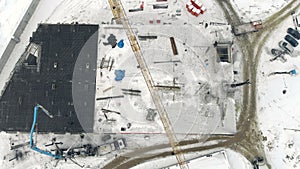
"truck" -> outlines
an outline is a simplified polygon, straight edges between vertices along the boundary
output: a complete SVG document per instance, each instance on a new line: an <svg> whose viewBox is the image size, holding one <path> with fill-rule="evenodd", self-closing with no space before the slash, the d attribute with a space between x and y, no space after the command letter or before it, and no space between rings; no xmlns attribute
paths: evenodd
<svg viewBox="0 0 300 169"><path fill-rule="evenodd" d="M235 36L237 36L252 32L256 32L263 28L263 25L261 20L256 20L258 21L252 21L248 23L244 23L237 25L233 26L232 29L233 32Z"/></svg>
<svg viewBox="0 0 300 169"><path fill-rule="evenodd" d="M125 148L126 146L127 148L126 140L123 138L119 138L121 139L118 139L113 142L101 145L98 148L98 156L100 156L108 154L114 151L120 150Z"/></svg>

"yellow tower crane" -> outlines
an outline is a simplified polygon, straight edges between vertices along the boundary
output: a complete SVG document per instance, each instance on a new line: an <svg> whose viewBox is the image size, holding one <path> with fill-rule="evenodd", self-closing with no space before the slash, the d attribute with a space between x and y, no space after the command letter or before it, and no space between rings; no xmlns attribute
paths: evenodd
<svg viewBox="0 0 300 169"><path fill-rule="evenodd" d="M180 145L179 145L175 135L170 121L168 117L168 115L163 105L159 95L156 89L155 88L153 80L146 63L144 59L143 58L141 50L135 35L130 25L122 4L120 0L108 0L113 14L117 24L122 24L130 43L132 49L141 70L143 76L151 95L153 101L161 120L164 127L164 129L167 135L175 156L181 169L189 169L188 165L182 152Z"/></svg>

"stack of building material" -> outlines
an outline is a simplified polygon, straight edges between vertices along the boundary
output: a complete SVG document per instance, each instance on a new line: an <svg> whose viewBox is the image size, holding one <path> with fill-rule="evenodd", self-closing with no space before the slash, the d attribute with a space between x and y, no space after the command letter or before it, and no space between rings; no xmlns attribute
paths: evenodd
<svg viewBox="0 0 300 169"><path fill-rule="evenodd" d="M190 1L186 3L186 7L188 11L189 12L193 15L197 17L201 14L205 14L203 13L207 10L206 9L203 5L202 3L197 0L190 0Z"/></svg>

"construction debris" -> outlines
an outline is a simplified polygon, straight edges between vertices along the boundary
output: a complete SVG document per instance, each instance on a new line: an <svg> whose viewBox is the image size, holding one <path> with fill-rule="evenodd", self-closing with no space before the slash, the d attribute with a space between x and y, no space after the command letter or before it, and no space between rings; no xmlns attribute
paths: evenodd
<svg viewBox="0 0 300 169"><path fill-rule="evenodd" d="M146 117L147 120L150 121L154 121L155 117L157 114L157 112L153 109L148 109L148 113Z"/></svg>
<svg viewBox="0 0 300 169"><path fill-rule="evenodd" d="M118 95L120 96L116 96L102 97L95 99L97 100L104 100L118 98L122 98L125 96L123 95Z"/></svg>

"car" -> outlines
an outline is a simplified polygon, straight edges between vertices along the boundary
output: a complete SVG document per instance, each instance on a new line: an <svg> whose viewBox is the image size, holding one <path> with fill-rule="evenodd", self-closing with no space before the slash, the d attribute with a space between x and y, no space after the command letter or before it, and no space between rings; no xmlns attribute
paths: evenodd
<svg viewBox="0 0 300 169"><path fill-rule="evenodd" d="M276 49L271 49L272 56L273 54L276 58L277 57L283 54L284 53L280 50Z"/></svg>
<svg viewBox="0 0 300 169"><path fill-rule="evenodd" d="M300 38L300 33L296 30L292 28L288 28L287 30L287 34L288 33L294 37L295 39L299 40Z"/></svg>
<svg viewBox="0 0 300 169"><path fill-rule="evenodd" d="M280 41L279 43L279 47L289 54L291 55L293 53L294 49L292 45L284 41Z"/></svg>
<svg viewBox="0 0 300 169"><path fill-rule="evenodd" d="M286 35L284 39L288 42L294 47L297 47L298 46L298 42L292 37L290 35Z"/></svg>
<svg viewBox="0 0 300 169"><path fill-rule="evenodd" d="M284 55L285 53L286 52L279 49L272 49L271 51L272 55L276 56L270 59L271 63L272 62L278 59L280 59L284 64L287 60L286 57Z"/></svg>

